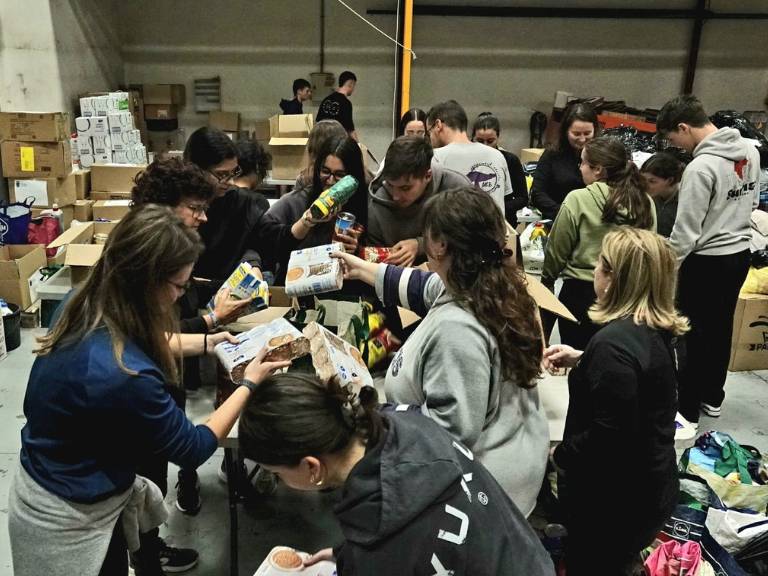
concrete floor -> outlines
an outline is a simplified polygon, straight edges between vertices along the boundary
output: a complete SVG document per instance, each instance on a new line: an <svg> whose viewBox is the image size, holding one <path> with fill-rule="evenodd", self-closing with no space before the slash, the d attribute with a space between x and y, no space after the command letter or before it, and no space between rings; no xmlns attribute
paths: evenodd
<svg viewBox="0 0 768 576"><path fill-rule="evenodd" d="M340 533L332 515L334 495L297 493L280 486L276 494L247 506L239 506L240 576L252 575L274 545L286 545L310 552L339 543ZM162 531L171 545L195 547L200 553L200 563L188 576L210 576L229 574L229 522L226 487L216 476L224 454L220 449L199 471L202 487L203 508L196 518L184 516L174 507L175 492L172 488L167 499L171 515ZM26 384L33 359L34 335L40 331L22 330L22 346L0 363L0 500L0 576L12 576L12 571L7 529L7 498L11 476L18 463L20 440L19 432L24 423L22 407ZM717 420L702 417L700 430L716 429L733 435L739 442L756 446L764 452L768 451L768 420L765 416L768 405L768 372L729 373L726 389L727 394L722 417ZM553 439L560 437L564 413L567 408L567 391L565 379L549 377L541 385L542 400L548 412ZM211 411L213 390L209 388L191 393L188 403L188 412L193 421L200 421ZM172 465L168 482L173 485L177 471Z"/></svg>

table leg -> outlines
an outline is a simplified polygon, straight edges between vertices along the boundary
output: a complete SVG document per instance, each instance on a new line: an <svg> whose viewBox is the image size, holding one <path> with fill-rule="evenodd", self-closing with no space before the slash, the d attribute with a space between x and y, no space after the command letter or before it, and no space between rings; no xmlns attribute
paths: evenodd
<svg viewBox="0 0 768 576"><path fill-rule="evenodd" d="M224 448L224 456L225 468L227 476L228 498L229 504L230 526L230 576L239 576L238 545L238 513L237 506L238 498L237 491L238 473L232 448Z"/></svg>

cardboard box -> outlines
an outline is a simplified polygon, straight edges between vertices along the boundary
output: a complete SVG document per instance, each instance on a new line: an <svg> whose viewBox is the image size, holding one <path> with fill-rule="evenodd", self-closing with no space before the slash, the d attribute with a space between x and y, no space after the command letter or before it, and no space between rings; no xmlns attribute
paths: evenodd
<svg viewBox="0 0 768 576"><path fill-rule="evenodd" d="M272 159L272 179L295 179L304 166L305 159L304 152L313 123L312 114L302 115L278 115L270 118L270 131L271 137L269 142Z"/></svg>
<svg viewBox="0 0 768 576"><path fill-rule="evenodd" d="M114 136L135 130L134 119L130 111L124 111L122 112L117 112L111 113L107 116L109 128L109 135Z"/></svg>
<svg viewBox="0 0 768 576"><path fill-rule="evenodd" d="M91 173L89 169L79 170L74 171L76 191L76 199L81 200L88 198L90 194L91 186Z"/></svg>
<svg viewBox="0 0 768 576"><path fill-rule="evenodd" d="M537 162L543 154L545 150L544 148L525 148L521 149L520 160L523 165L529 162Z"/></svg>
<svg viewBox="0 0 768 576"><path fill-rule="evenodd" d="M94 200L84 199L78 199L73 206L73 218L79 222L89 222L93 220L93 208Z"/></svg>
<svg viewBox="0 0 768 576"><path fill-rule="evenodd" d="M81 156L88 155L93 155L94 153L91 137L84 134L78 136L75 140L76 147L73 151L73 159L76 150L78 160Z"/></svg>
<svg viewBox="0 0 768 576"><path fill-rule="evenodd" d="M134 145L134 146L126 148L122 150L113 150L113 164L130 164L134 165L139 164L147 164L148 160L146 149L143 145Z"/></svg>
<svg viewBox="0 0 768 576"><path fill-rule="evenodd" d="M9 184L9 191L11 202L20 202L31 197L35 199L32 205L36 207L49 208L56 204L61 207L73 204L77 200L76 179L74 173L64 178L59 179L53 178L31 179L10 179Z"/></svg>
<svg viewBox="0 0 768 576"><path fill-rule="evenodd" d="M115 133L110 136L113 151L122 151L130 148L142 146L141 139L141 134L139 130L133 129L134 130L129 130L119 133Z"/></svg>
<svg viewBox="0 0 768 576"><path fill-rule="evenodd" d="M104 200L96 201L93 205L93 214L94 220L99 220L118 221L129 212L131 201L130 199L114 199L112 200Z"/></svg>
<svg viewBox="0 0 768 576"><path fill-rule="evenodd" d="M229 132L238 132L240 129L240 116L239 112L210 111L208 126L214 128Z"/></svg>
<svg viewBox="0 0 768 576"><path fill-rule="evenodd" d="M95 107L93 101L91 97L82 97L79 99L80 109L80 113L81 117L96 117Z"/></svg>
<svg viewBox="0 0 768 576"><path fill-rule="evenodd" d="M741 294L738 300L734 317L730 362L728 369L732 371L761 370L768 369L768 295L756 294Z"/></svg>
<svg viewBox="0 0 768 576"><path fill-rule="evenodd" d="M70 122L69 115L63 112L43 113L17 112L1 112L0 117L0 140L11 140L35 142L56 142L70 139Z"/></svg>
<svg viewBox="0 0 768 576"><path fill-rule="evenodd" d="M112 153L112 143L110 135L103 135L101 136L92 136L91 139L93 151L94 156L100 156Z"/></svg>
<svg viewBox="0 0 768 576"><path fill-rule="evenodd" d="M177 119L178 117L177 105L171 104L145 104L145 118L148 120L166 120Z"/></svg>
<svg viewBox="0 0 768 576"><path fill-rule="evenodd" d="M64 178L72 172L72 164L69 139L54 143L5 141L0 144L0 156L2 156L2 169L4 177L13 178Z"/></svg>
<svg viewBox="0 0 768 576"><path fill-rule="evenodd" d="M121 192L99 191L94 190L91 194L91 200L97 201L110 200L131 200L131 192Z"/></svg>
<svg viewBox="0 0 768 576"><path fill-rule="evenodd" d="M144 84L142 87L144 103L152 105L159 104L166 105L170 104L185 105L185 85L179 84Z"/></svg>
<svg viewBox="0 0 768 576"><path fill-rule="evenodd" d="M64 263L72 268L72 278L73 284L78 283L85 279L90 269L100 258L104 248L103 244L94 244L94 238L96 234L104 234L109 235L117 224L110 222L89 222L73 226L48 245L47 248L54 248L65 247Z"/></svg>
<svg viewBox="0 0 768 576"><path fill-rule="evenodd" d="M74 218L74 206L72 205L64 206L59 208L62 213L62 222L63 232L69 229L71 225ZM31 212L32 218L36 218L41 216L44 211L50 211L50 208L32 208Z"/></svg>
<svg viewBox="0 0 768 576"><path fill-rule="evenodd" d="M128 192L132 190L135 177L146 169L146 164L108 164L94 166L91 170L91 188L93 191L120 192Z"/></svg>
<svg viewBox="0 0 768 576"><path fill-rule="evenodd" d="M80 162L82 168L91 168L97 165L105 165L112 164L113 158L112 152L111 150L102 154L93 154L87 155L85 154L81 155Z"/></svg>
<svg viewBox="0 0 768 576"><path fill-rule="evenodd" d="M20 306L22 310L27 309L37 298L31 283L33 276L38 269L47 265L46 255L43 245L8 245L0 246L0 298Z"/></svg>
<svg viewBox="0 0 768 576"><path fill-rule="evenodd" d="M270 121L267 119L263 120L257 120L254 124L253 139L263 143L265 143L269 141L271 135L270 130Z"/></svg>
<svg viewBox="0 0 768 576"><path fill-rule="evenodd" d="M109 136L109 126L108 119L105 115L104 117L79 117L75 118L75 125L79 140L82 137Z"/></svg>
<svg viewBox="0 0 768 576"><path fill-rule="evenodd" d="M113 114L130 113L130 96L128 92L120 91L118 92L110 92L107 96L107 117Z"/></svg>

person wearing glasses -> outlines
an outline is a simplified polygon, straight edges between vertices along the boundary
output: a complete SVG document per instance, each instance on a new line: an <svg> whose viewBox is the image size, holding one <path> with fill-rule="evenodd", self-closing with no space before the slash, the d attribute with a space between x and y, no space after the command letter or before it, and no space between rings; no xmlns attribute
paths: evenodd
<svg viewBox="0 0 768 576"><path fill-rule="evenodd" d="M387 263L399 266L409 266L426 261L426 255L423 234L423 217L425 204L432 197L446 190L469 186L469 180L461 174L433 162L433 149L423 136L400 136L388 148L381 173L371 183L369 191L369 224L367 240L370 245L391 248L392 252Z"/></svg>
<svg viewBox="0 0 768 576"><path fill-rule="evenodd" d="M426 112L419 108L411 108L402 115L399 125L398 136L417 136L422 138L426 138L426 121L427 117Z"/></svg>
<svg viewBox="0 0 768 576"><path fill-rule="evenodd" d="M206 249L196 264L194 276L211 280L210 289L201 291L201 300L208 300L241 262L246 261L259 270L262 270L262 260L258 247L249 244L253 237L253 232L261 218L270 206L267 199L262 195L251 190L240 188L233 183L243 176L243 171L238 163L238 148L226 134L220 130L204 127L192 133L187 142L183 159L196 165L205 172L216 192L207 212L207 221L200 225L199 232ZM248 161L258 166L258 159L249 157Z"/></svg>
<svg viewBox="0 0 768 576"><path fill-rule="evenodd" d="M127 542L135 543L140 530L160 525L167 515L158 486L135 472L141 461L152 455L161 455L182 467L194 469L209 459L229 432L254 389L270 373L289 364L262 362L263 355L246 366L244 383L202 424L195 426L176 405L166 389L180 378L168 338L177 324L174 305L190 277L194 263L203 248L195 229L185 225L168 207L153 205L130 211L115 227L87 280L69 299L51 331L38 339L38 348L24 398L25 425L21 433L20 465L15 469L8 508L9 531L15 575L63 574L128 575ZM157 550L142 548L135 569L136 576L162 576Z"/></svg>
<svg viewBox="0 0 768 576"><path fill-rule="evenodd" d="M342 209L354 215L357 223L366 229L368 225L367 183L361 150L355 140L348 136L330 138L318 151L313 170L311 185L296 188L273 205L265 215L259 227L260 241L262 245L272 244L271 253L275 255L275 284L284 285L287 263L291 251L331 243L334 239L343 243L346 251L356 252L361 241L361 232L351 230L349 235L334 235L336 212L321 221L312 218L309 208L320 194L347 175L353 176L358 181L358 189Z"/></svg>

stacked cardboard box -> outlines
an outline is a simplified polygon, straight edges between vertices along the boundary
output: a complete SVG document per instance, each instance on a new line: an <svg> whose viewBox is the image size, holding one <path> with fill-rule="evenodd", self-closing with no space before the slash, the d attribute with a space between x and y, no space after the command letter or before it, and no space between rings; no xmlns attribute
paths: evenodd
<svg viewBox="0 0 768 576"><path fill-rule="evenodd" d="M85 169L97 164L107 164L114 163L127 164L146 163L147 159L146 148L142 142L141 131L137 127L131 104L131 94L127 92L112 92L105 95L87 96L80 99L81 116L75 119L77 134L76 143L80 164Z"/></svg>
<svg viewBox="0 0 768 576"><path fill-rule="evenodd" d="M185 104L186 93L184 84L144 84L142 88L144 107L144 115L147 122L147 126L150 131L172 131L178 128L178 109Z"/></svg>
<svg viewBox="0 0 768 576"><path fill-rule="evenodd" d="M94 165L91 170L91 180L92 186L91 197L94 202L88 208L84 207L84 211L90 209L94 220L119 220L127 213L130 208L131 191L134 185L136 177L146 168L146 164L107 164L103 165Z"/></svg>
<svg viewBox="0 0 768 576"><path fill-rule="evenodd" d="M238 140L240 136L240 114L237 112L211 111L209 114L209 127L218 129L224 131L233 140Z"/></svg>

